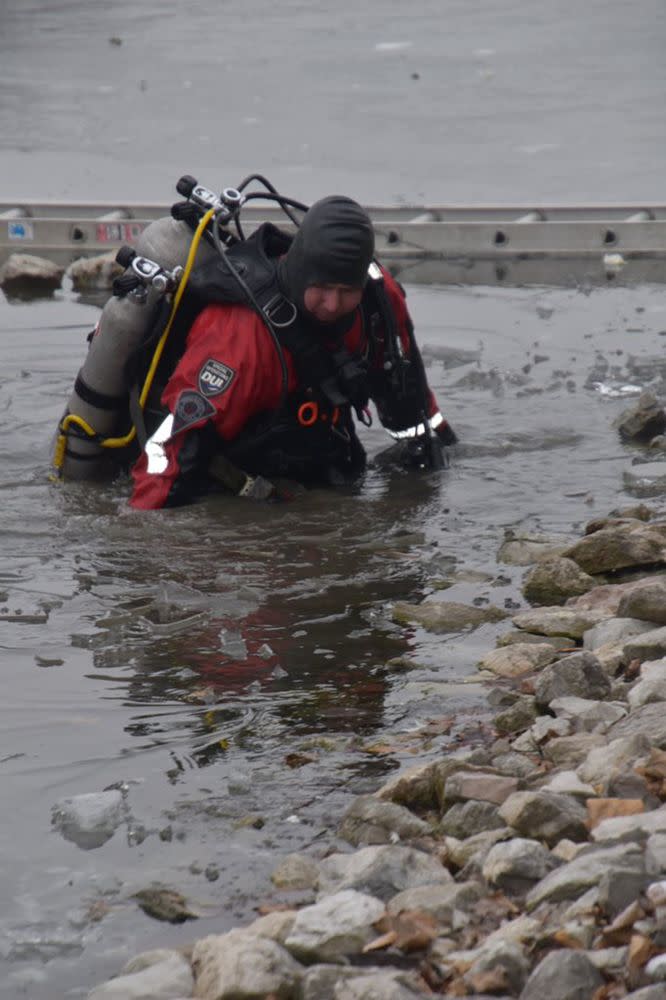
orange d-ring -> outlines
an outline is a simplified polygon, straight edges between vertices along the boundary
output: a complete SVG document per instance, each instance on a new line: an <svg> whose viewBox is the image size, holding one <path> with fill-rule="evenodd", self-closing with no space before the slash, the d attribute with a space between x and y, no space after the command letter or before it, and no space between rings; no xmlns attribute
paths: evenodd
<svg viewBox="0 0 666 1000"><path fill-rule="evenodd" d="M319 414L319 408L317 402L304 402L298 409L297 414L299 423L304 427L310 427L314 425L318 418Z"/></svg>

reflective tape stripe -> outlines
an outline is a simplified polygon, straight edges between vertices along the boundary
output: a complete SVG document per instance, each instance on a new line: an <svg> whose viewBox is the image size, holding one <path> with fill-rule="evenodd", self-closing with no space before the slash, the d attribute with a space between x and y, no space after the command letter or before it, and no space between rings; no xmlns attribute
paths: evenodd
<svg viewBox="0 0 666 1000"><path fill-rule="evenodd" d="M168 459L163 446L170 438L174 419L173 415L169 414L147 442L145 447L145 451L147 458L147 474L161 474L165 472L168 464Z"/></svg>
<svg viewBox="0 0 666 1000"><path fill-rule="evenodd" d="M414 438L419 437L425 434L425 425L422 423L400 431L393 431L389 430L388 433L396 440L401 440L407 438ZM428 420L431 430L436 430L444 421L442 414L438 412Z"/></svg>

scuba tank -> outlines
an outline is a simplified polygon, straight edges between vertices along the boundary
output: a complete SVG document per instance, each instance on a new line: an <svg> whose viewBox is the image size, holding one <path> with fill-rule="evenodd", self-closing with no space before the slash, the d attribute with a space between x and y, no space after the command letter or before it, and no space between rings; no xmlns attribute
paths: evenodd
<svg viewBox="0 0 666 1000"><path fill-rule="evenodd" d="M300 224L292 209L304 214L309 206L281 195L263 176L254 173L243 180L238 188L225 188L219 196L189 175L182 176L175 187L185 201L173 205L170 215L149 224L137 241L135 250L123 246L116 257L126 272L113 283L114 294L105 305L95 330L89 337L90 347L59 425L52 463L57 475L74 480L103 479L135 457L137 432L157 366L196 259L197 267L217 256L225 256L226 248L245 240L239 217L242 204L256 198L277 203L294 226ZM135 381L128 365L157 327L163 331L157 345L140 396L134 395ZM245 299L257 309L257 304L240 274L229 264L229 270L237 282ZM241 193L252 181L258 181L265 190ZM265 319L270 331L276 340L270 318ZM229 229L233 222L237 235Z"/></svg>
<svg viewBox="0 0 666 1000"><path fill-rule="evenodd" d="M98 479L117 471L119 452L130 443L113 437L127 426L129 384L126 365L155 325L166 298L172 294L182 273L192 241L192 231L185 222L166 217L149 224L137 242L135 255L128 261L125 247L119 253L120 263L128 262L125 274L114 286L115 294L107 301L91 338L88 353L77 378L61 424L53 463L66 479L80 480ZM215 255L216 251L205 242L200 248L200 259Z"/></svg>

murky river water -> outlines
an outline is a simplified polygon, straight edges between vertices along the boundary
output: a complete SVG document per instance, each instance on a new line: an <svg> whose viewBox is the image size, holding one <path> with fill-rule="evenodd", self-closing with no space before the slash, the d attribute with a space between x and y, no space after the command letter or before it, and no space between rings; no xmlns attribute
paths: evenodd
<svg viewBox="0 0 666 1000"><path fill-rule="evenodd" d="M392 623L391 601L424 597L451 583L447 599L516 605L522 572L495 561L506 528L567 532L632 500L621 478L636 452L620 443L611 421L628 403L617 391L662 379L666 305L663 287L572 289L407 287L432 386L462 441L450 469L439 477L402 475L374 460L361 491L344 497L313 493L289 507L214 500L184 510L139 514L127 510L127 483L95 488L49 482L49 444L99 310L65 291L47 302L0 303L0 627L2 823L0 827L0 997L80 997L139 950L222 930L250 917L257 902L270 896L269 874L283 853L317 844L354 793L370 789L394 766L483 736L484 694L470 679L501 625L443 639ZM0 12L0 198L171 199L175 178L188 171L220 189L257 168L305 201L337 189L368 201L638 200L661 197L663 186L664 7L655 0L621 3L424 3L417 18L402 5L275 4L252 0L241 10L205 0L187 5L31 1L5 4ZM111 787L124 791L125 819L111 840L88 851L51 826L52 808L60 799ZM201 919L179 928L142 914L131 894L157 881L183 891ZM418 730L430 720L455 717L448 733L427 740ZM364 435L373 461L388 443L380 428ZM385 669L401 655L418 666L405 674ZM368 752L379 742L394 747L388 755Z"/></svg>
<svg viewBox="0 0 666 1000"><path fill-rule="evenodd" d="M125 483L99 488L48 482L48 444L97 310L65 294L43 303L0 303L2 436L1 453L0 647L3 810L0 938L3 963L2 996L75 996L117 970L127 952L191 938L195 929L159 924L141 912L130 895L156 880L182 891L202 915L195 934L231 927L270 894L269 874L281 854L316 842L354 792L371 789L387 770L420 754L481 738L485 701L480 688L459 683L474 675L476 661L504 626L486 626L469 635L441 638L391 623L391 601L428 595L449 580L447 598L512 606L518 600L521 571L495 562L505 527L567 531L632 499L621 483L634 452L621 444L610 423L628 402L599 390L644 383L658 374L666 330L666 304L661 287L578 289L408 288L433 386L463 441L450 469L439 477L398 475L375 462L360 493L341 497L317 492L285 507L213 499L192 508L143 514L128 511ZM87 851L51 826L52 807L59 799L120 784L125 793L126 818L112 839ZM416 731L430 720L456 715L451 731L428 742ZM385 663L402 655L420 665L408 673L386 673ZM384 432L373 428L365 437L373 457L385 447ZM395 752L375 757L367 748L389 741Z"/></svg>

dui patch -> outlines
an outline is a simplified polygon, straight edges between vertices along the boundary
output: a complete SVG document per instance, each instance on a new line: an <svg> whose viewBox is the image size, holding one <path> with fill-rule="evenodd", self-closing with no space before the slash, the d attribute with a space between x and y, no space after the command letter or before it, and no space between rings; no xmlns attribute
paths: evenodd
<svg viewBox="0 0 666 1000"><path fill-rule="evenodd" d="M174 419L171 433L172 437L181 431L197 424L215 414L215 407L203 396L198 392L192 389L187 389L182 391L178 397L174 413Z"/></svg>
<svg viewBox="0 0 666 1000"><path fill-rule="evenodd" d="M198 386L199 390L204 396L209 397L218 395L226 391L231 385L236 374L234 370L222 362L214 359L208 359L199 372L198 379Z"/></svg>

